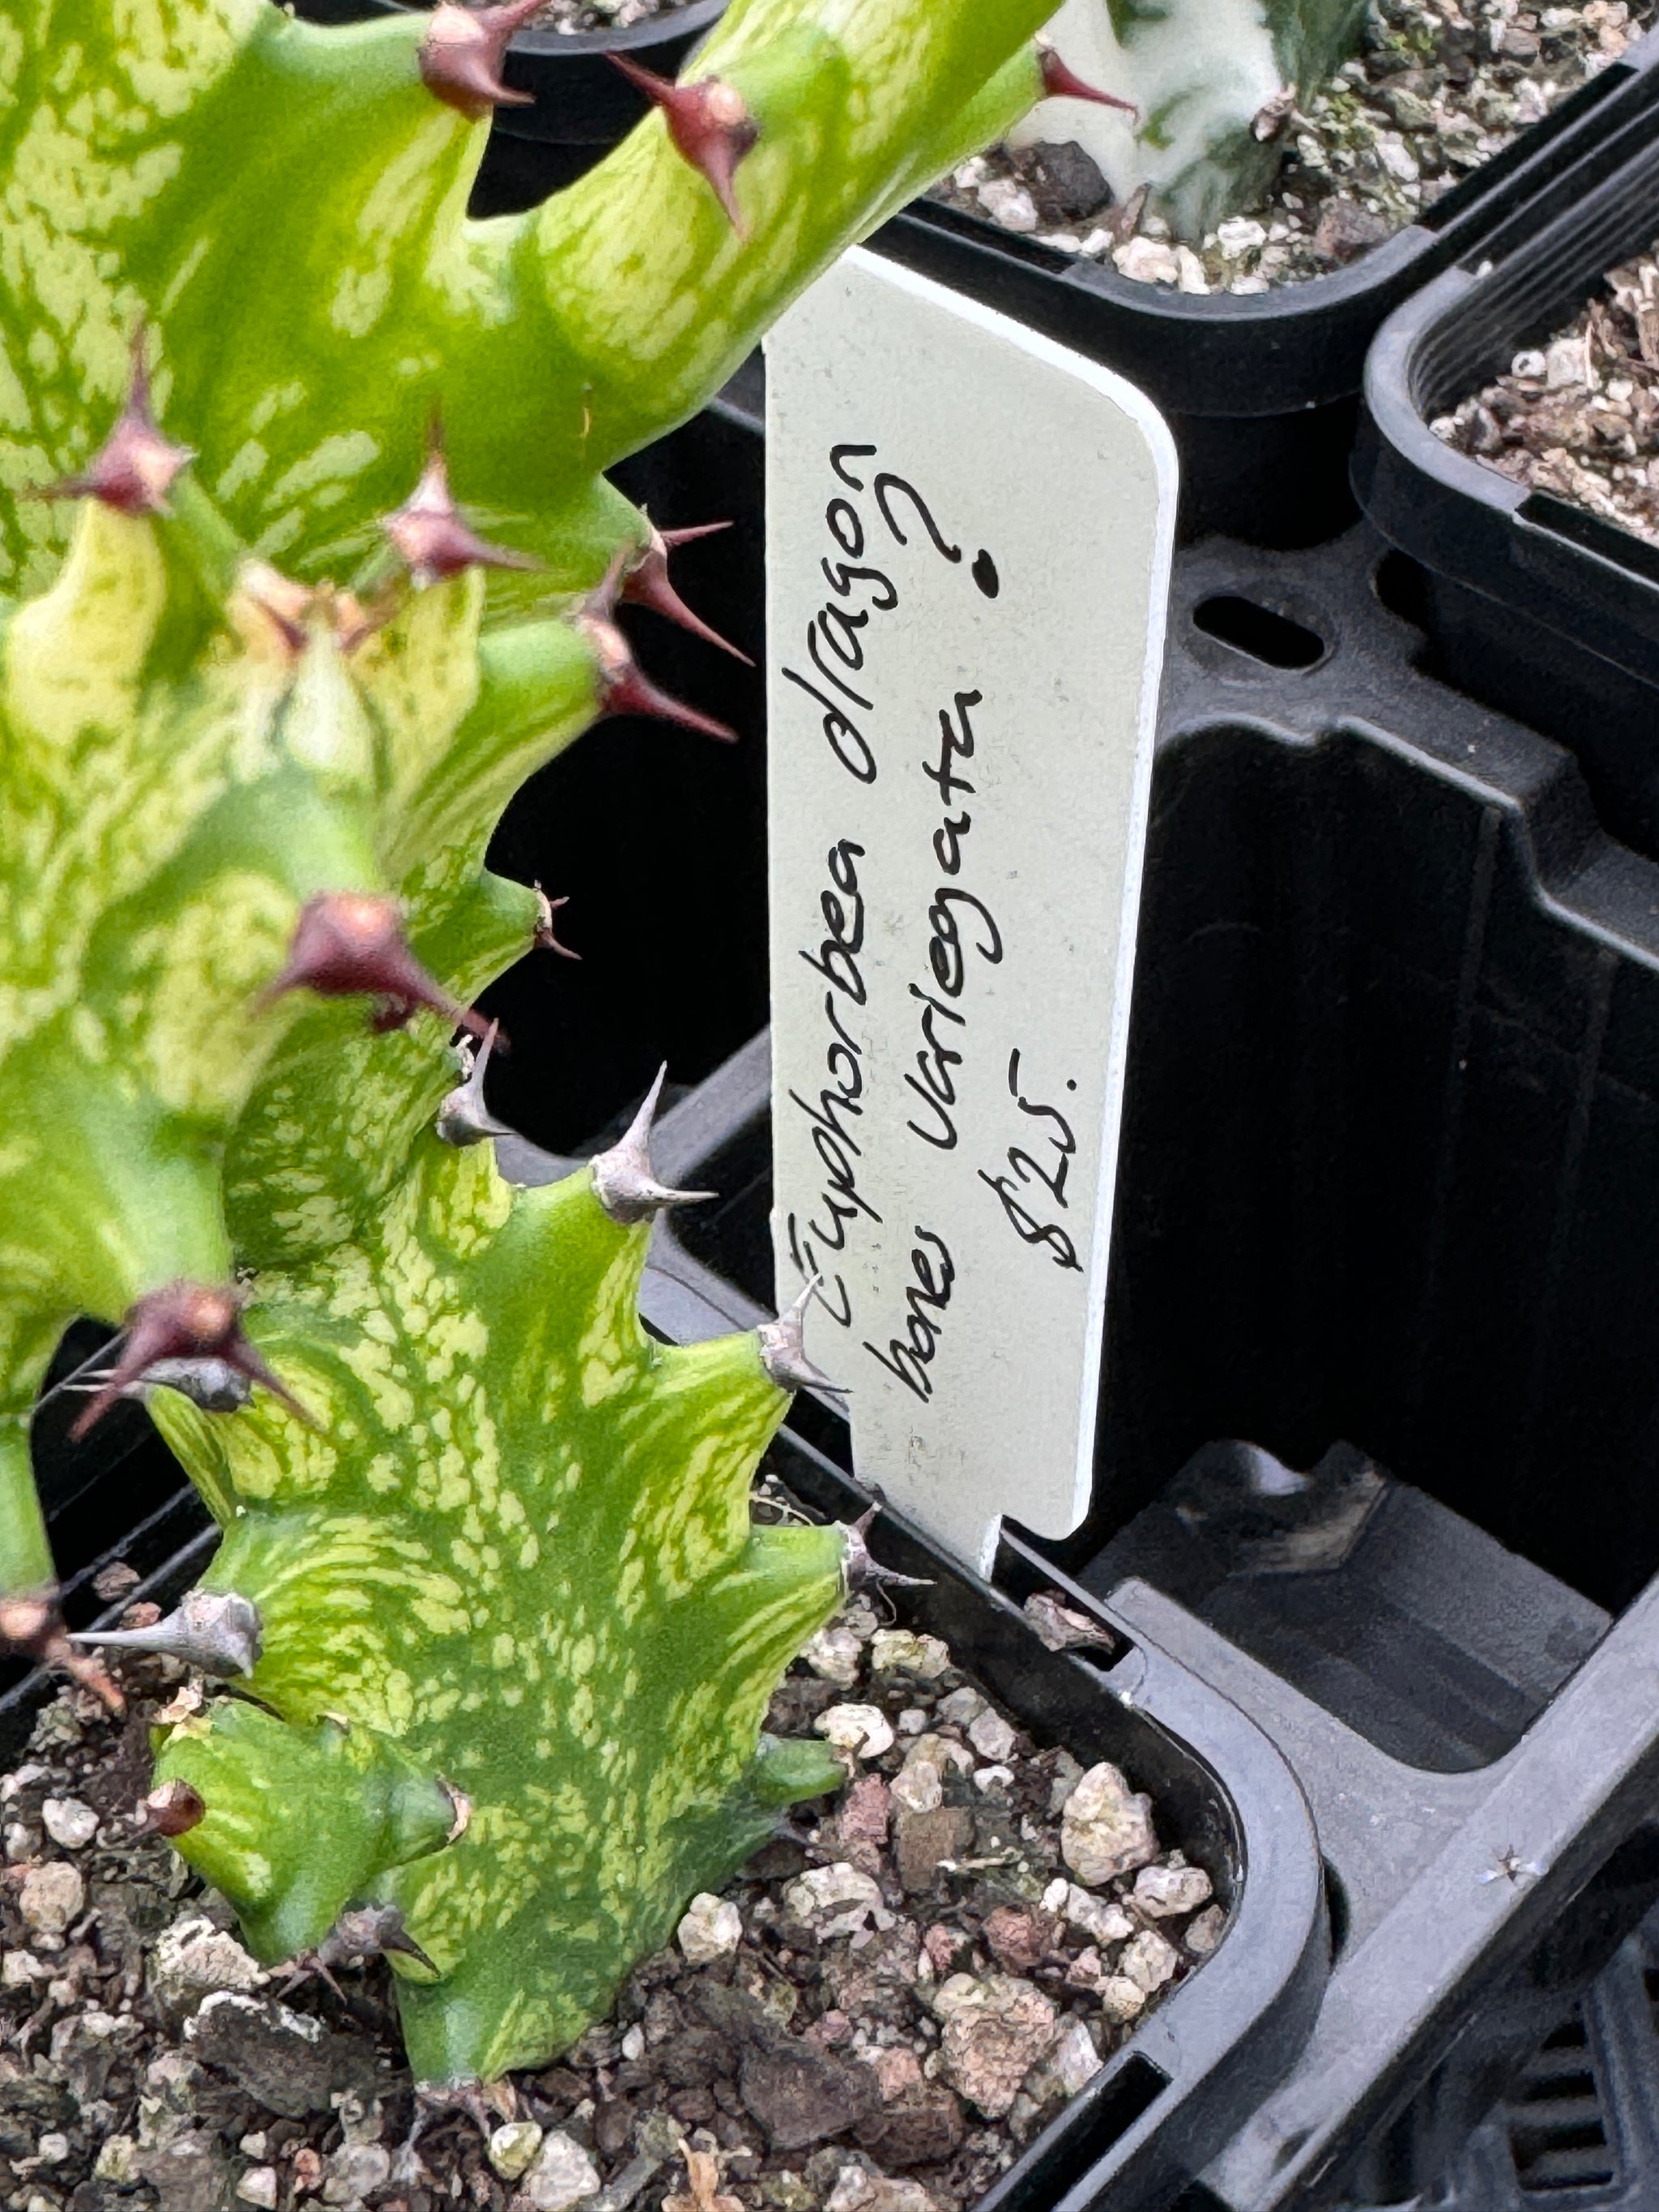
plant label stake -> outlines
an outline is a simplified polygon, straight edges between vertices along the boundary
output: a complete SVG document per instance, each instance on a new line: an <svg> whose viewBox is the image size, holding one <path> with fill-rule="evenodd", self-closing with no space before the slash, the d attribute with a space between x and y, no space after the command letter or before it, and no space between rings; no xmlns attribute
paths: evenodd
<svg viewBox="0 0 1659 2212"><path fill-rule="evenodd" d="M1175 514L1176 463L1169 431L1145 397L1106 370L979 305L866 252L854 252L808 292L769 341L768 528L775 1257L781 1303L817 1278L805 1325L808 1353L847 1394L859 1469L939 1539L984 1568L1005 1511L1044 1535L1073 1529L1089 1505L1113 1189L1140 872Z"/></svg>

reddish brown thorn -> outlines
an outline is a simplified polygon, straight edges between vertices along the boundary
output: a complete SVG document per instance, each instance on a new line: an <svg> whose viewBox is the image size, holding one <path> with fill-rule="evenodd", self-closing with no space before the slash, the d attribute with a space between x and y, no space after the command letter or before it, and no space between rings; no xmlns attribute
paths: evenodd
<svg viewBox="0 0 1659 2212"><path fill-rule="evenodd" d="M760 128L737 88L716 77L705 77L688 84L677 84L650 71L615 52L609 58L637 89L663 111L672 141L681 155L708 180L740 240L748 235L735 193L737 168L760 137Z"/></svg>
<svg viewBox="0 0 1659 2212"><path fill-rule="evenodd" d="M453 1024L465 1027L482 1037L487 1026L481 1017L459 1005L428 975L406 945L397 902L390 897L367 893L339 892L315 896L301 908L284 969L260 994L258 1003L264 1006L288 991L304 987L325 997L369 995L388 1002L373 1018L375 1028L401 1027L419 1006L426 1006Z"/></svg>
<svg viewBox="0 0 1659 2212"><path fill-rule="evenodd" d="M535 948L550 951L568 959L580 961L581 956L562 942L556 936L554 916L571 902L568 896L550 900L538 880L532 886L538 902L538 917L533 939Z"/></svg>
<svg viewBox="0 0 1659 2212"><path fill-rule="evenodd" d="M158 1786L145 1797L139 1808L144 1830L169 1838L187 1833L200 1824L207 1811L204 1802L196 1789L180 1778L174 1778Z"/></svg>
<svg viewBox="0 0 1659 2212"><path fill-rule="evenodd" d="M434 95L474 122L488 115L495 106L532 105L532 95L507 86L500 74L512 36L538 13L543 0L508 0L508 4L468 8L443 0L433 11L417 56L422 79Z"/></svg>
<svg viewBox="0 0 1659 2212"><path fill-rule="evenodd" d="M726 531L733 526L732 521L728 519L695 526L687 526L656 532L670 552L683 544Z"/></svg>
<svg viewBox="0 0 1659 2212"><path fill-rule="evenodd" d="M450 492L445 457L435 440L416 489L404 505L381 523L382 531L410 572L411 580L418 589L454 577L473 566L526 570L535 564L525 555L488 543L465 523Z"/></svg>
<svg viewBox="0 0 1659 2212"><path fill-rule="evenodd" d="M162 434L153 418L145 356L146 331L142 324L133 340L129 392L125 404L107 439L84 471L37 495L47 499L92 497L131 517L167 513L167 495L177 475L194 456L191 450L173 444Z"/></svg>
<svg viewBox="0 0 1659 2212"><path fill-rule="evenodd" d="M607 715L633 714L672 721L726 742L736 742L737 733L726 725L673 698L652 683L639 669L623 634L602 615L590 613L579 617L580 623L595 646L599 657L602 713Z"/></svg>
<svg viewBox="0 0 1659 2212"><path fill-rule="evenodd" d="M72 1441L82 1438L115 1401L156 1362L216 1358L276 1395L303 1420L311 1418L242 1333L240 1301L234 1290L177 1280L137 1300L129 1311L119 1358L70 1431Z"/></svg>
<svg viewBox="0 0 1659 2212"><path fill-rule="evenodd" d="M1045 97L1074 99L1116 108L1133 115L1139 112L1134 103L1093 87L1077 76L1048 42L1039 40L1036 44L1039 69Z"/></svg>
<svg viewBox="0 0 1659 2212"><path fill-rule="evenodd" d="M737 733L723 724L672 698L655 686L639 669L628 641L611 618L621 588L623 568L628 556L620 552L576 621L594 647L598 655L602 714L635 714L674 721L726 742L736 742Z"/></svg>
<svg viewBox="0 0 1659 2212"><path fill-rule="evenodd" d="M719 523L672 534L653 530L651 541L623 578L620 595L623 600L646 606L751 667L752 659L698 617L681 599L669 577L667 556L674 544L731 526Z"/></svg>

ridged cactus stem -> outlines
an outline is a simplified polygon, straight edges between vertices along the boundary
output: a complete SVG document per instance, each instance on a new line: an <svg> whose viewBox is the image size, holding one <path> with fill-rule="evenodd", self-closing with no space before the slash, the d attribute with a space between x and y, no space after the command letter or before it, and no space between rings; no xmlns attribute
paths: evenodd
<svg viewBox="0 0 1659 2212"><path fill-rule="evenodd" d="M325 31L258 0L63 0L0 27L0 580L19 596L0 604L0 1635L96 1677L93 1650L168 1651L246 1695L180 1700L161 1728L146 1818L232 1900L255 1952L306 1973L375 1951L390 1956L417 2079L466 2083L551 2057L601 2010L626 1970L770 1830L778 1808L840 1780L828 1747L768 1740L761 1721L781 1668L872 1564L863 1528L755 1527L750 1486L793 1389L825 1382L803 1358L799 1307L750 1335L672 1348L641 1327L636 1297L656 1212L700 1196L664 1186L649 1157L657 1085L622 1140L556 1186L515 1190L498 1171L484 1080L500 1034L472 1010L483 986L552 935L550 902L483 865L499 812L523 780L608 714L653 714L675 744L734 734L652 684L616 617L632 599L723 645L678 598L667 564L696 516L647 520L599 472L698 406L800 288L959 141L1031 93L1038 0L738 0L684 79L598 171L537 212L478 223L464 212L522 1ZM123 1327L78 1424L140 1395L223 1531L210 1575L165 1621L65 1643L27 1463L28 1413L64 1323L82 1311Z"/></svg>
<svg viewBox="0 0 1659 2212"><path fill-rule="evenodd" d="M689 76L731 87L760 134L734 173L746 240L654 114L589 175L531 214L475 222L464 211L489 125L440 99L422 76L428 21L418 14L331 31L296 21L264 0L176 0L163 32L149 0L114 23L103 0L66 0L51 15L52 50L78 54L74 102L38 98L0 112L0 157L28 215L11 225L17 273L0 295L9 357L32 364L0 432L0 484L21 492L82 471L125 393L126 346L141 310L153 318L163 413L189 426L199 477L247 542L301 577L342 574L371 549L374 522L406 497L408 454L441 408L451 471L497 540L542 558L555 586L591 588L623 538L643 546L646 531L599 472L702 404L788 301L914 177L916 149L950 140L955 119L1042 21L1042 0L737 0ZM0 545L0 580L43 580L62 539L51 508L20 500ZM27 19L21 64L46 19ZM146 40L167 58L147 68Z"/></svg>

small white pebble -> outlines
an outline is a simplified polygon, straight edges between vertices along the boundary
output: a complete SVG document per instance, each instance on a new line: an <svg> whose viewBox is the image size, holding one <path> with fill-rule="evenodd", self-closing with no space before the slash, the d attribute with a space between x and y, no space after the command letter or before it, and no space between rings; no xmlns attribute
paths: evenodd
<svg viewBox="0 0 1659 2212"><path fill-rule="evenodd" d="M1152 1917L1176 1916L1193 1911L1210 1899L1212 1887L1209 1876L1200 1867L1185 1866L1177 1868L1152 1865L1137 1873L1133 1893L1135 1905L1143 1912Z"/></svg>
<svg viewBox="0 0 1659 2212"><path fill-rule="evenodd" d="M834 1623L818 1631L805 1646L801 1656L814 1674L842 1687L853 1686L858 1680L861 1666L863 1648L858 1637L846 1626Z"/></svg>
<svg viewBox="0 0 1659 2212"><path fill-rule="evenodd" d="M132 2137L123 2133L106 2137L100 2148L94 2169L94 2178L125 2187L137 2180L136 2145Z"/></svg>
<svg viewBox="0 0 1659 2212"><path fill-rule="evenodd" d="M971 1721L967 1731L969 1741L982 1758L995 1762L1006 1761L1014 1747L1017 1732L1001 1715L988 1708Z"/></svg>
<svg viewBox="0 0 1659 2212"><path fill-rule="evenodd" d="M1224 1912L1217 1904L1197 1914L1183 1932L1183 1939L1188 1950L1197 1956L1207 1956L1218 1946L1224 1927Z"/></svg>
<svg viewBox="0 0 1659 2212"><path fill-rule="evenodd" d="M929 1724L929 1715L924 1708L913 1706L902 1710L898 1716L896 1725L899 1735L904 1736L916 1736L924 1732Z"/></svg>
<svg viewBox="0 0 1659 2212"><path fill-rule="evenodd" d="M1012 179L991 179L978 188L979 204L1000 227L1015 233L1033 233L1037 229L1039 220L1035 204L1027 191Z"/></svg>
<svg viewBox="0 0 1659 2212"><path fill-rule="evenodd" d="M34 2156L43 2165L58 2165L68 2158L70 2148L68 2137L60 2132L50 2131L41 2135L37 2141Z"/></svg>
<svg viewBox="0 0 1659 2212"><path fill-rule="evenodd" d="M82 1911L85 1895L84 1882L77 1868L67 1862L47 1862L31 1868L21 1885L18 1904L23 1920L30 1928L53 1935L62 1934Z"/></svg>
<svg viewBox="0 0 1659 2212"><path fill-rule="evenodd" d="M1067 2097L1077 2095L1101 2069L1103 2063L1085 2022L1075 2018L1066 2022L1044 2063Z"/></svg>
<svg viewBox="0 0 1659 2212"><path fill-rule="evenodd" d="M1397 133L1378 133L1376 144L1377 157L1389 174L1401 183L1415 183L1420 176L1420 167L1415 155Z"/></svg>
<svg viewBox="0 0 1659 2212"><path fill-rule="evenodd" d="M268 2165L257 2165L249 2168L236 2183L235 2196L242 2202L261 2209L261 2212L273 2212L278 2200L279 2181L275 2167Z"/></svg>
<svg viewBox="0 0 1659 2212"><path fill-rule="evenodd" d="M1175 254L1167 245L1145 236L1133 238L1114 249L1112 258L1119 271L1132 281L1143 283L1154 282L1176 284L1180 270Z"/></svg>
<svg viewBox="0 0 1659 2212"><path fill-rule="evenodd" d="M933 1811L943 1803L940 1770L930 1761L920 1760L908 1765L891 1781L890 1796L902 1809L918 1814Z"/></svg>
<svg viewBox="0 0 1659 2212"><path fill-rule="evenodd" d="M934 1680L948 1670L951 1662L948 1646L938 1637L899 1630L881 1630L872 1638L870 1649L872 1670L878 1674L902 1671L925 1681Z"/></svg>
<svg viewBox="0 0 1659 2212"><path fill-rule="evenodd" d="M690 1965L705 1965L735 1953L742 1941L743 1929L741 1917L737 1905L706 1892L695 1897L676 1930L681 1950Z"/></svg>
<svg viewBox="0 0 1659 2212"><path fill-rule="evenodd" d="M1215 234L1217 245L1223 254L1229 258L1237 258L1262 246L1267 242L1267 233L1264 224L1248 217L1235 217L1218 224Z"/></svg>
<svg viewBox="0 0 1659 2212"><path fill-rule="evenodd" d="M1096 1993L1103 2013L1115 2021L1125 2022L1135 2017L1145 2006L1146 1993L1136 1983L1121 1973L1108 1977L1099 1984Z"/></svg>
<svg viewBox="0 0 1659 2212"><path fill-rule="evenodd" d="M1175 252L1177 267L1177 286L1182 292L1192 295L1208 295L1210 287L1201 260L1189 246L1177 244Z"/></svg>
<svg viewBox="0 0 1659 2212"><path fill-rule="evenodd" d="M1584 337L1570 336L1556 340L1547 349L1544 356L1544 376L1547 388L1553 390L1567 389L1587 384L1589 378L1588 343Z"/></svg>
<svg viewBox="0 0 1659 2212"><path fill-rule="evenodd" d="M1125 1948L1119 1963L1120 1972L1149 1996L1172 1978L1179 1963L1179 1954L1164 1937L1153 1929L1143 1929Z"/></svg>
<svg viewBox="0 0 1659 2212"><path fill-rule="evenodd" d="M987 1708L986 1700L974 1689L964 1684L939 1700L937 1711L940 1721L966 1728Z"/></svg>
<svg viewBox="0 0 1659 2212"><path fill-rule="evenodd" d="M90 1807L75 1798L48 1798L43 1803L41 1818L47 1834L56 1844L67 1850L78 1850L92 1840L97 1832L98 1817Z"/></svg>
<svg viewBox="0 0 1659 2212"><path fill-rule="evenodd" d="M1523 349L1512 357L1510 374L1518 378L1528 380L1540 379L1545 375L1546 360L1544 353L1537 349Z"/></svg>
<svg viewBox="0 0 1659 2212"><path fill-rule="evenodd" d="M832 1706L817 1718L814 1729L837 1749L850 1752L866 1759L873 1759L891 1747L895 1741L894 1730L885 1714L878 1707L865 1705L846 1704Z"/></svg>
<svg viewBox="0 0 1659 2212"><path fill-rule="evenodd" d="M975 1787L984 1793L994 1787L1006 1787L1012 1785L1013 1779L1012 1770L1003 1765L991 1765L976 1769L972 1778Z"/></svg>
<svg viewBox="0 0 1659 2212"><path fill-rule="evenodd" d="M1069 1923L1079 1928L1096 1944L1109 1945L1127 1940L1134 1933L1135 1924L1115 1899L1098 1897L1077 1883L1058 1885L1066 1892L1062 1904L1054 1909L1061 1911Z"/></svg>
<svg viewBox="0 0 1659 2212"><path fill-rule="evenodd" d="M523 2120L501 2124L490 2133L486 2148L489 2166L501 2179L512 2182L520 2179L538 2156L544 2136L542 2128L533 2121Z"/></svg>

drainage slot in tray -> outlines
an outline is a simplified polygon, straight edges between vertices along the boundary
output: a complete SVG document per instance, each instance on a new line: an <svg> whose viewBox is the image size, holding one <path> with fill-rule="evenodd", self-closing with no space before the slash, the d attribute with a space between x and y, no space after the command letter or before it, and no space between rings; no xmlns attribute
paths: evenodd
<svg viewBox="0 0 1659 2212"><path fill-rule="evenodd" d="M1239 594L1213 594L1197 603L1191 619L1199 630L1256 661L1278 669L1297 671L1311 669L1325 658L1328 649L1325 641L1304 625Z"/></svg>
<svg viewBox="0 0 1659 2212"><path fill-rule="evenodd" d="M1169 2086L1169 2078L1156 2064L1139 2052L1130 2052L1109 2076L1102 2076L1085 2095L1086 2118L1074 2107L1045 2156L1041 2151L1021 2179L1024 2187L1001 2208L1001 2212L1026 2212L1026 2208L1051 2207L1128 2132Z"/></svg>
<svg viewBox="0 0 1659 2212"><path fill-rule="evenodd" d="M1502 2111L1517 2179L1523 2191L1538 2195L1605 2185L1614 2179L1618 2165L1607 2136L1598 2078L1582 2014L1576 2008L1539 2049Z"/></svg>

